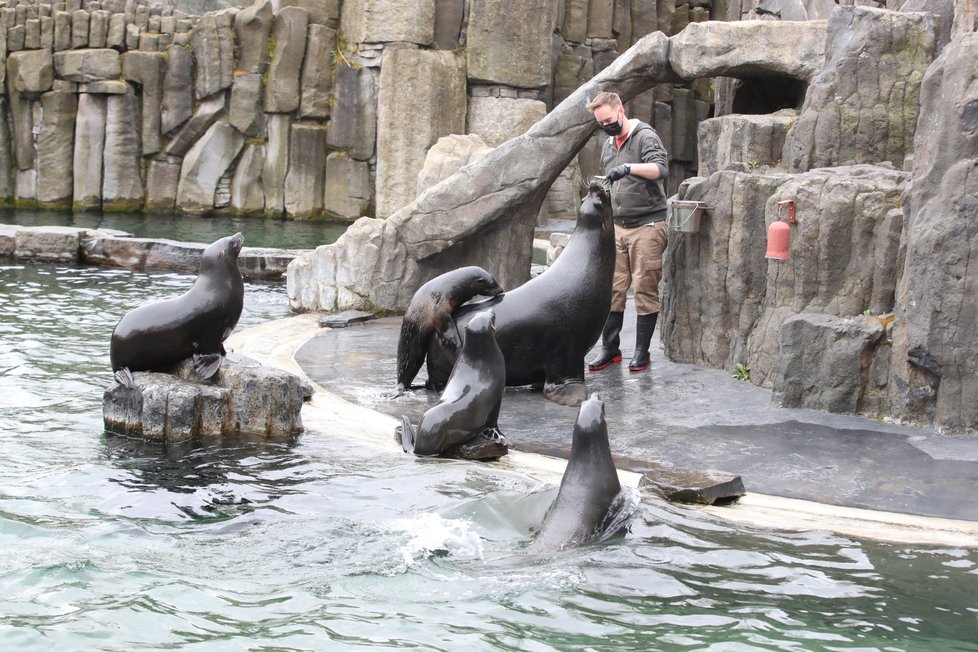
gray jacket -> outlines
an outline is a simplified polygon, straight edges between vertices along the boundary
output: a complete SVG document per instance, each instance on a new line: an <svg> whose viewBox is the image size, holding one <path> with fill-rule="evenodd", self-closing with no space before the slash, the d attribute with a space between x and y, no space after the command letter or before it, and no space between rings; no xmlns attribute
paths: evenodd
<svg viewBox="0 0 978 652"><path fill-rule="evenodd" d="M629 175L612 184L611 197L615 222L621 226L632 227L665 219L667 203L662 181L668 176L668 158L663 143L651 126L641 121L636 121L620 151L615 148L614 137L608 137L602 144L601 164L605 174L618 165L633 163L657 163L661 177L656 180L648 180L635 175Z"/></svg>

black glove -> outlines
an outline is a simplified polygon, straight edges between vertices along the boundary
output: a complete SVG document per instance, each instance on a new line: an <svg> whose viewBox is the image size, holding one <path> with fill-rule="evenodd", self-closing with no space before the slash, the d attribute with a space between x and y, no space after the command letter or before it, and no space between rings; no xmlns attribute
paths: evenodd
<svg viewBox="0 0 978 652"><path fill-rule="evenodd" d="M606 174L606 178L610 181L613 182L617 181L631 173L631 167L627 164L623 164L613 168Z"/></svg>

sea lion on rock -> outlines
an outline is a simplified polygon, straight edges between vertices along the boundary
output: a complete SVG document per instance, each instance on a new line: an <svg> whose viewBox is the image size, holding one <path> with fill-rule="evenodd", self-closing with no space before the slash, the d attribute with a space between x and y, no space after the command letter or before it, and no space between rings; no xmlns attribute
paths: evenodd
<svg viewBox="0 0 978 652"><path fill-rule="evenodd" d="M438 404L424 413L416 433L407 416L403 417L401 440L404 451L421 455L437 455L480 436L488 439L490 443L499 443L505 446L505 441L498 429L498 417L503 393L505 389L505 361L494 336L494 311L482 311L469 321L465 328L464 344Z"/></svg>
<svg viewBox="0 0 978 652"><path fill-rule="evenodd" d="M429 339L434 335L444 340L443 345L457 352L461 345L461 340L451 314L461 305L476 296L498 297L503 291L491 274L477 266L469 266L445 273L426 283L416 292L402 321L397 352L397 392L412 388L410 384L417 374L424 361Z"/></svg>
<svg viewBox="0 0 978 652"><path fill-rule="evenodd" d="M542 385L545 398L562 405L578 406L586 396L584 357L600 336L611 305L612 280L615 266L615 248L612 212L607 185L593 179L582 204L576 227L566 247L557 260L539 276L499 297L463 305L453 312L451 323L438 329L438 337L428 337L426 351L419 353L415 343L402 341L404 348L399 346L398 367L411 368L405 361L410 360L419 367L426 354L430 388L444 387L458 354L451 342L453 329L461 329L475 315L490 308L496 312L496 338L506 360L506 386ZM432 301L425 289L426 285L415 294L408 309L409 313ZM439 277L429 283L435 286L443 282Z"/></svg>
<svg viewBox="0 0 978 652"><path fill-rule="evenodd" d="M571 452L557 496L548 512L532 547L534 551L549 551L587 542L602 532L606 524L612 521L612 507L621 490L620 482L611 455L603 403L597 395L593 395L581 405L574 428Z"/></svg>
<svg viewBox="0 0 978 652"><path fill-rule="evenodd" d="M203 379L209 379L219 370L225 351L223 342L231 333L239 320L243 306L244 284L236 262L243 243L242 233L220 239L205 248L201 258L198 276L191 289L181 296L141 306L129 312L118 322L111 336L110 355L113 372L117 381L130 388L132 383L131 371L166 371L182 360L193 356L197 374Z"/></svg>

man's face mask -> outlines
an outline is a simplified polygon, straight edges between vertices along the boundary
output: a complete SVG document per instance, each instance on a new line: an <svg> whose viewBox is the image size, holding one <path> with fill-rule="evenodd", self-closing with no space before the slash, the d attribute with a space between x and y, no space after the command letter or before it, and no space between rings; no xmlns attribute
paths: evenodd
<svg viewBox="0 0 978 652"><path fill-rule="evenodd" d="M604 132L610 136L616 136L621 133L623 128L620 122L620 113L619 115L619 119L616 119L616 121L609 124L603 124L599 125Z"/></svg>

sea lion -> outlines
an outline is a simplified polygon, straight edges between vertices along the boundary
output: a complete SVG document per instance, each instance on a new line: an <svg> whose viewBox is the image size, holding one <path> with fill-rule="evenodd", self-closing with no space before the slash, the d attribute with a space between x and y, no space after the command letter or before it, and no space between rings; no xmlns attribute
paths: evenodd
<svg viewBox="0 0 978 652"><path fill-rule="evenodd" d="M601 533L605 524L611 520L611 508L622 488L611 455L603 403L597 395L593 395L581 405L574 428L571 452L556 499L549 509L532 548L536 551L558 550L567 546L584 543Z"/></svg>
<svg viewBox="0 0 978 652"><path fill-rule="evenodd" d="M416 291L402 321L397 352L397 393L411 388L411 383L423 364L429 340L434 333L443 340L443 345L457 353L462 341L451 315L462 304L476 296L496 297L504 291L490 273L477 266L469 266L445 273L427 282Z"/></svg>
<svg viewBox="0 0 978 652"><path fill-rule="evenodd" d="M615 247L612 211L607 184L593 179L582 204L576 227L566 247L557 260L539 276L499 297L462 305L452 314L459 330L478 312L491 308L496 312L496 338L506 360L506 386L542 385L544 396L557 404L579 406L586 396L584 357L600 336L611 305L612 280L615 266ZM444 385L458 353L441 337L428 337L427 363L430 386L436 389Z"/></svg>
<svg viewBox="0 0 978 652"><path fill-rule="evenodd" d="M223 342L231 333L239 320L243 306L244 284L236 262L243 243L242 233L220 239L207 247L202 254L198 276L191 289L181 296L141 306L124 315L113 330L110 346L110 360L116 380L127 387L132 387L132 371L166 371L179 361L193 356L196 371L202 379L209 379L219 370L225 351Z"/></svg>
<svg viewBox="0 0 978 652"><path fill-rule="evenodd" d="M401 436L402 446L405 452L421 455L437 455L482 435L497 442L503 438L498 429L498 417L505 386L505 361L494 336L495 315L492 310L481 312L470 320L465 328L464 344L438 404L424 413L416 433L407 417L402 417L403 427Z"/></svg>

